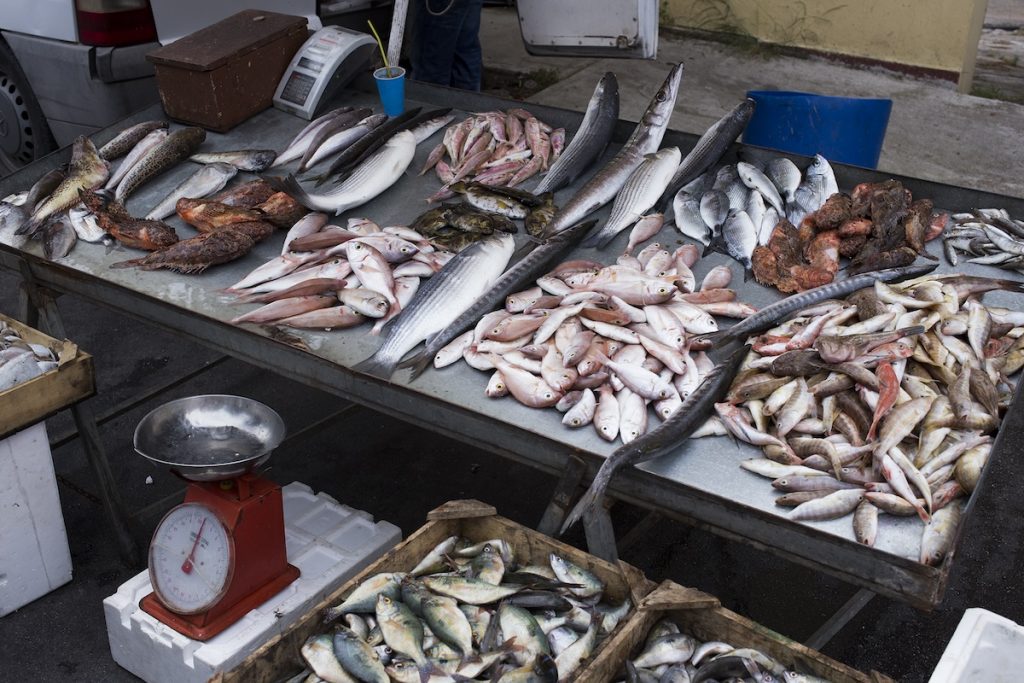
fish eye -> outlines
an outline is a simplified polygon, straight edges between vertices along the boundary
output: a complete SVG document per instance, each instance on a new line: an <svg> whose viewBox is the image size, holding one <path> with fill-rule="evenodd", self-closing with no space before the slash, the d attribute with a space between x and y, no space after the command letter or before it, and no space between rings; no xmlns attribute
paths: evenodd
<svg viewBox="0 0 1024 683"><path fill-rule="evenodd" d="M668 293L668 289L664 287L662 287L658 289L659 294L663 294Z"/></svg>
<svg viewBox="0 0 1024 683"><path fill-rule="evenodd" d="M667 100L667 96L665 92L659 90L656 96L656 100L659 102L664 102Z"/></svg>

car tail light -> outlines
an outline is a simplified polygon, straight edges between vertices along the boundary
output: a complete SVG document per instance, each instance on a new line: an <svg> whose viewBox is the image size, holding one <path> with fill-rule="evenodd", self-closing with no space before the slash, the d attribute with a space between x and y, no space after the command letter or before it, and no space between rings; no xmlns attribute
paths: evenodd
<svg viewBox="0 0 1024 683"><path fill-rule="evenodd" d="M157 35L149 0L76 0L76 11L79 39L81 43L94 46L114 46L136 44L155 40Z"/></svg>

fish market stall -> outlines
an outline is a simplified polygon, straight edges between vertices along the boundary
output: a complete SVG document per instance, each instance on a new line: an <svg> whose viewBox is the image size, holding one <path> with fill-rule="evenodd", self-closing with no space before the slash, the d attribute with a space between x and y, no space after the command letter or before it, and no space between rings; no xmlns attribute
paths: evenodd
<svg viewBox="0 0 1024 683"><path fill-rule="evenodd" d="M557 476L581 460L591 475L616 447L591 430L567 430L558 412L533 410L508 398L493 399L483 395L488 376L462 364L425 373L413 382L400 370L389 382L352 369L379 349L380 340L361 327L348 330L306 330L231 321L249 310L223 291L281 252L282 234L275 234L254 245L247 256L194 275L110 267L135 255L123 249L81 244L59 260L46 260L34 244L23 250L0 244L0 265L58 292L73 294L198 341L240 359L424 427L441 432ZM809 524L786 519L786 511L775 504L772 489L756 475L740 472L739 462L755 456L755 449L719 438L690 440L673 455L620 471L609 490L610 495L743 541L866 588L927 609L940 603L955 555L969 543L960 532L952 550L937 567L920 563L921 524L910 518L887 518L874 548L858 543L848 519ZM417 147L408 172L380 196L343 215L365 217L382 226L406 226L429 206L423 201L439 189L434 176L415 177L414 169L421 169L438 137ZM284 149L305 122L276 110L265 111L223 135L208 134L201 150ZM1024 201L907 178L897 179L916 196L932 198L941 209L957 211L993 206L1024 216ZM1024 414L1016 399L995 439L988 467L964 512L965 528L976 506L1015 477L1004 473L998 482L988 471L1013 467L1014 436L1010 429ZM457 122L467 114L519 105L480 95L409 83L408 106L453 106ZM184 162L136 190L125 204L133 215L144 215L197 169ZM740 266L720 254L709 254L694 267L698 281L716 266L730 266L740 301L761 307L781 298L777 292L751 283L739 284ZM0 195L22 190L64 160L57 153L3 180ZM578 247L565 257L608 263L627 246L627 233L620 233L606 250ZM888 179L888 174L837 165L836 178L841 189ZM581 115L541 106L530 109L550 126L576 130ZM377 104L372 84L363 79L337 101L358 108ZM156 106L95 137L100 144L128 125L163 117ZM662 145L689 150L696 137L668 130ZM939 273L959 270L996 277L1014 277L984 266L942 266ZM748 160L775 157L761 149L733 147L722 160L733 162L741 149ZM673 227L664 227L655 239L674 248L684 240ZM606 161L634 128L620 120ZM1015 295L996 292L990 301L1013 308ZM582 183L555 192L555 204L562 205ZM516 246L527 244L527 236L515 235ZM606 207L595 215L603 220L610 213ZM169 224L184 225L177 217Z"/></svg>

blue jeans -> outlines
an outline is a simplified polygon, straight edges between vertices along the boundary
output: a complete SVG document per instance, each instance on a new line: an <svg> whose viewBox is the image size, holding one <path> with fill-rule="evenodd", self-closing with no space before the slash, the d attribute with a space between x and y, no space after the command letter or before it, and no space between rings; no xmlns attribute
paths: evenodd
<svg viewBox="0 0 1024 683"><path fill-rule="evenodd" d="M414 40L411 53L412 79L468 90L479 91L481 86L482 56L479 35L482 0L414 0ZM447 6L447 11L439 17L432 14L444 11Z"/></svg>

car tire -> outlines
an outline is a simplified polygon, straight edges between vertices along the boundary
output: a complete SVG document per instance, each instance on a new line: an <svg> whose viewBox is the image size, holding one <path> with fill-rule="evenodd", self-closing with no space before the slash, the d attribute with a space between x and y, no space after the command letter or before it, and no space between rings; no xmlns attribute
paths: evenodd
<svg viewBox="0 0 1024 683"><path fill-rule="evenodd" d="M0 175L6 175L55 150L57 146L41 108L16 58L6 42L0 39Z"/></svg>

